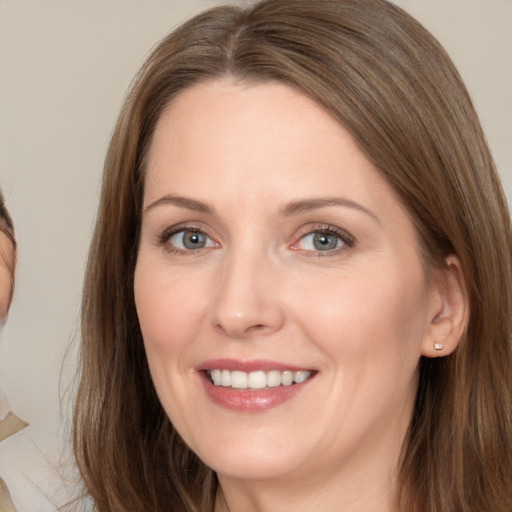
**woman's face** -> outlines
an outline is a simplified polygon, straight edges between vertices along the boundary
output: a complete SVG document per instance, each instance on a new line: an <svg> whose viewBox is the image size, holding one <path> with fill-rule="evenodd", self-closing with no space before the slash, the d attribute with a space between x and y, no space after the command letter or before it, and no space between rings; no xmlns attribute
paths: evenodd
<svg viewBox="0 0 512 512"><path fill-rule="evenodd" d="M223 479L278 479L309 476L324 478L370 465L378 470L395 463L409 422L417 385L417 368L423 345L431 343L429 327L438 304L426 280L413 224L390 187L362 153L346 130L309 98L286 86L272 83L245 86L226 79L193 86L179 95L162 115L155 132L147 165L141 238L135 275L135 300L152 377L162 405L185 442Z"/></svg>
<svg viewBox="0 0 512 512"><path fill-rule="evenodd" d="M10 304L10 300L12 292L12 283L13 283L11 270L9 268L9 263L12 259L14 249L10 240L3 232L0 232L0 324L4 321L7 315Z"/></svg>

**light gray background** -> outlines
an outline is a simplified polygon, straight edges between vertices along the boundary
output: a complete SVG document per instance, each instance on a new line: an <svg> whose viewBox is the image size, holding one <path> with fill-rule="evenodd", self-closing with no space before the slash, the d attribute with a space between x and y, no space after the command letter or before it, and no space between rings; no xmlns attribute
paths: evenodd
<svg viewBox="0 0 512 512"><path fill-rule="evenodd" d="M0 347L0 383L6 390L16 413L33 424L51 419L66 422L67 415L59 416L59 380L64 359L64 388L74 374L81 286L88 244L96 208L102 164L109 137L127 87L152 46L182 20L206 6L221 2L191 0L133 1L82 1L0 0L0 183L15 221L19 244L19 263L16 292L12 309ZM508 197L512 197L512 146L510 132L512 113L512 0L402 0L396 2L422 21L445 46L459 68L474 100L504 181Z"/></svg>

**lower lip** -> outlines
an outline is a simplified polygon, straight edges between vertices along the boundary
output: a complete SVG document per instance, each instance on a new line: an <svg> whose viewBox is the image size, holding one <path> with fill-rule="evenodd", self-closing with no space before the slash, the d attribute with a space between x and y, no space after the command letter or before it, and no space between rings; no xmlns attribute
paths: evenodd
<svg viewBox="0 0 512 512"><path fill-rule="evenodd" d="M207 376L203 376L201 380L208 396L213 402L227 409L238 412L253 413L262 412L273 408L293 399L309 384L313 377L308 378L306 381L288 386L282 386L257 390L253 390L247 389L243 390L227 387L214 385Z"/></svg>

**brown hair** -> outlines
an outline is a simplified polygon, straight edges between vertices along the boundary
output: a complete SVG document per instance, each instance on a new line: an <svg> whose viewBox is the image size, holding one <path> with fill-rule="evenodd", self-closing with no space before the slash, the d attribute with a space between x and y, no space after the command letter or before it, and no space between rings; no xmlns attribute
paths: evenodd
<svg viewBox="0 0 512 512"><path fill-rule="evenodd" d="M418 23L400 9L383 0L264 0L246 9L231 6L212 9L187 22L158 45L137 76L120 114L106 159L100 207L85 280L82 317L82 367L74 420L75 455L85 483L99 511L212 511L216 485L215 476L182 442L160 405L151 381L134 304L133 277L137 254L144 181L144 164L156 122L168 103L182 90L200 81L230 75L241 81L278 81L296 88L315 100L350 131L359 146L392 185L416 222L428 268L441 267L445 255L456 254L461 262L470 303L470 317L467 330L456 351L445 358L420 360L420 385L400 468L401 510L424 512L482 511L509 512L512 508L512 351L512 235L507 206L485 138L467 92L453 64L435 39Z"/></svg>
<svg viewBox="0 0 512 512"><path fill-rule="evenodd" d="M6 251L5 248L0 248L0 264L4 266L9 270L11 278L10 292L8 297L7 306L9 306L11 302L14 289L16 258L16 250L17 246L15 237L14 226L11 218L6 206L4 196L0 190L0 233L6 236L10 243L11 248Z"/></svg>

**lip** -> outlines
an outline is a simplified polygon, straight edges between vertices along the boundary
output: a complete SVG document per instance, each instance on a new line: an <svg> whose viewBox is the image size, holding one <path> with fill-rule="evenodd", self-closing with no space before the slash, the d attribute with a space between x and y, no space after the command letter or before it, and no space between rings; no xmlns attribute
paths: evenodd
<svg viewBox="0 0 512 512"><path fill-rule="evenodd" d="M195 368L199 371L204 371L213 369L217 369L233 371L243 371L249 373L255 371L263 371L267 372L273 370L284 371L288 370L293 371L312 371L311 368L300 367L273 361L260 359L250 360L239 360L225 358L221 359L215 359L206 361Z"/></svg>
<svg viewBox="0 0 512 512"><path fill-rule="evenodd" d="M251 360L245 361L229 359L217 359L204 362L196 368L202 385L209 399L216 404L231 411L246 413L260 413L276 407L295 398L316 376L317 372L313 370L313 375L303 382L287 386L254 390L247 389L243 390L214 385L206 374L207 370L216 369L235 371L243 371L249 373L253 371L268 371L272 370L285 371L312 371L311 369L265 360Z"/></svg>

